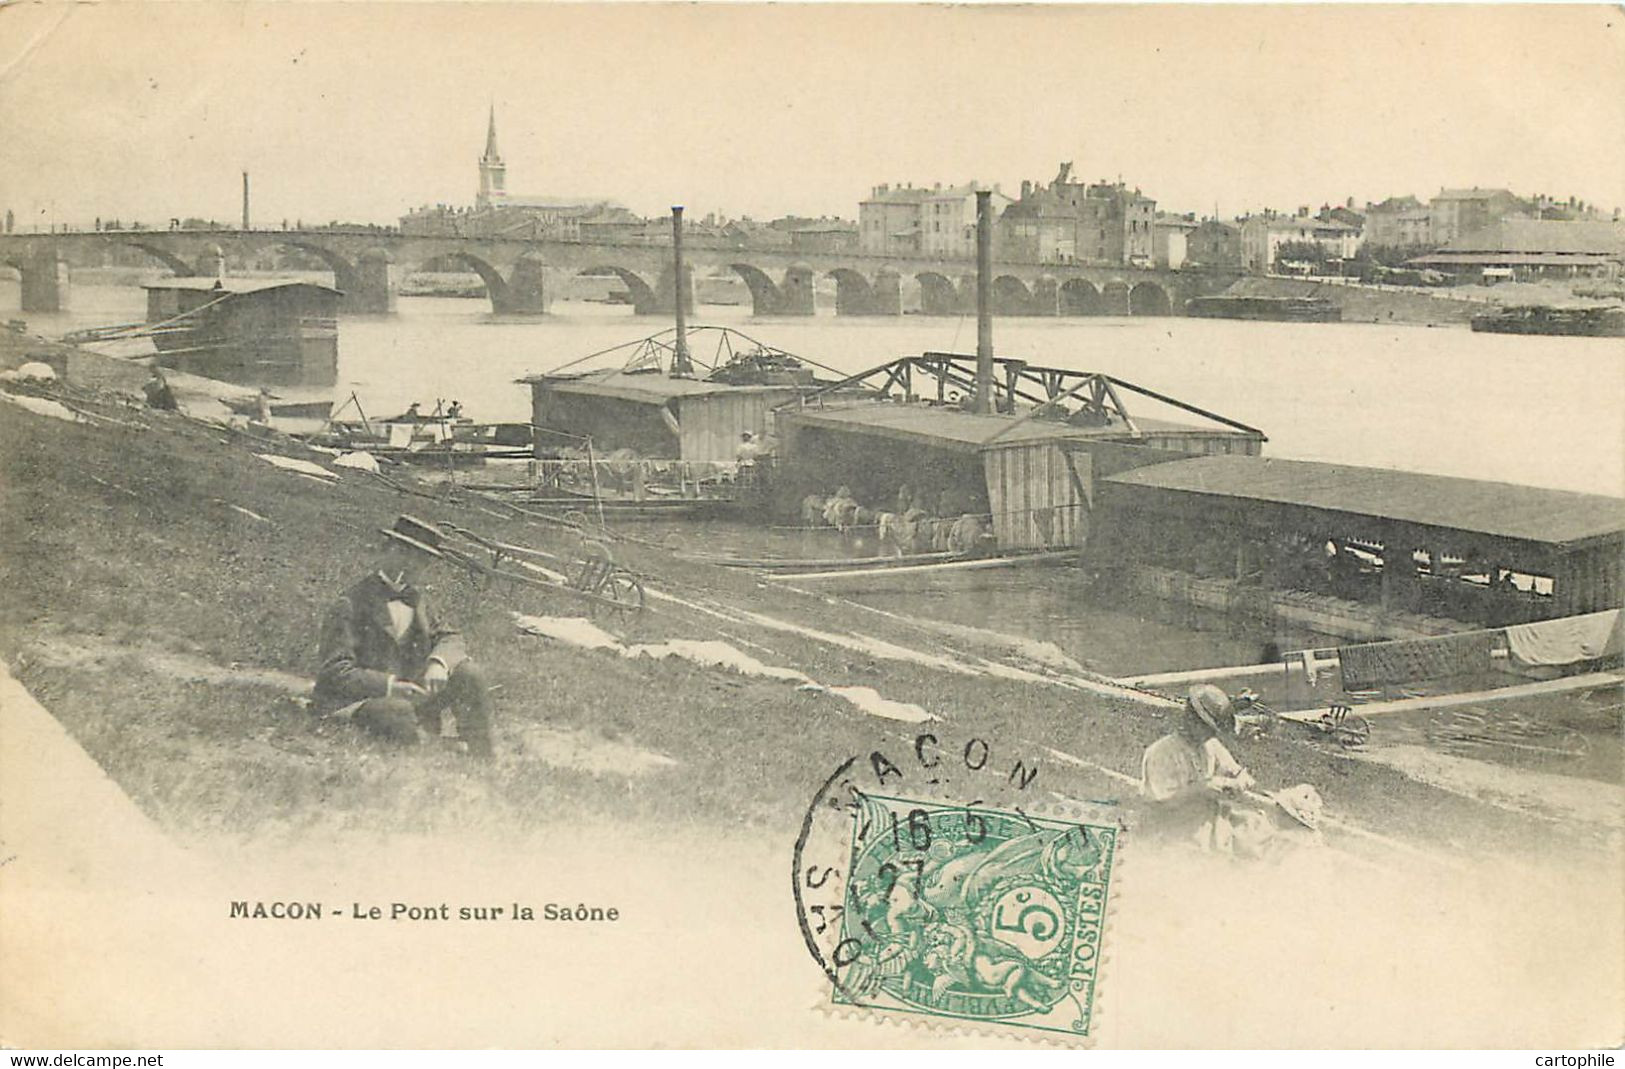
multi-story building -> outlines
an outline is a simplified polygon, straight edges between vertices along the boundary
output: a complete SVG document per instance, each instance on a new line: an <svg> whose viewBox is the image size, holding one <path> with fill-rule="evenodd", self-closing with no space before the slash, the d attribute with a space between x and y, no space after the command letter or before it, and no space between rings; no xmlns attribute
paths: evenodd
<svg viewBox="0 0 1625 1069"><path fill-rule="evenodd" d="M1207 219L1200 223L1186 235L1186 265L1190 267L1232 269L1240 268L1243 264L1241 233L1239 226L1214 219Z"/></svg>
<svg viewBox="0 0 1625 1069"><path fill-rule="evenodd" d="M1348 259L1354 256L1361 243L1361 232L1350 224L1331 218L1322 219L1309 215L1306 207L1291 216L1270 212L1250 217L1241 223L1241 236L1243 267L1251 273L1263 274L1273 272L1277 265L1277 252L1282 245L1294 243L1315 243L1323 249L1327 259Z"/></svg>
<svg viewBox="0 0 1625 1069"><path fill-rule="evenodd" d="M1020 198L1002 214L1000 227L1001 253L1010 259L1049 263L1083 263L1152 266L1156 256L1155 200L1121 182L1087 184L1071 179L1071 163L1062 163L1055 179L1046 186L1024 180Z"/></svg>
<svg viewBox="0 0 1625 1069"><path fill-rule="evenodd" d="M1520 212L1524 207L1521 201L1506 189L1473 189L1443 189L1430 203L1430 230L1429 243L1436 247L1449 243L1464 235L1484 228L1510 215Z"/></svg>
<svg viewBox="0 0 1625 1069"><path fill-rule="evenodd" d="M1153 259L1157 267L1175 269L1182 267L1188 260L1188 236L1199 226L1192 215L1180 216L1159 212L1154 220L1153 237Z"/></svg>
<svg viewBox="0 0 1625 1069"><path fill-rule="evenodd" d="M870 197L860 203L858 247L862 252L876 254L920 255L949 259L974 258L976 217L975 194L981 187L973 181L962 185L923 187L882 185L874 188ZM994 186L991 191L991 207L996 217L1012 202Z"/></svg>
<svg viewBox="0 0 1625 1069"><path fill-rule="evenodd" d="M801 223L790 230L790 249L797 251L833 253L850 251L857 248L859 231L857 226L846 220L834 219Z"/></svg>
<svg viewBox="0 0 1625 1069"><path fill-rule="evenodd" d="M1367 245L1389 247L1423 247L1431 244L1431 210L1412 195L1392 196L1379 203L1367 204L1364 241Z"/></svg>

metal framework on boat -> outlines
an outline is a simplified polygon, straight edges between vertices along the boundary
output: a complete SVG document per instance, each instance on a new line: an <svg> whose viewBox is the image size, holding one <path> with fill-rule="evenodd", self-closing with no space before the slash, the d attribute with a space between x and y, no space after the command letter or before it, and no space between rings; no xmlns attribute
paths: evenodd
<svg viewBox="0 0 1625 1069"><path fill-rule="evenodd" d="M1068 418L1081 414L1107 422L1115 417L1132 436L1141 434L1124 400L1124 394L1137 395L1191 413L1249 435L1266 436L1254 427L1108 374L1035 365L1014 358L994 358L993 413L1017 416L982 443L991 444L1030 420L1047 415ZM779 409L821 407L833 396L849 401L855 388L866 389L876 398L907 402L926 400L945 406L961 403L974 394L976 383L976 356L928 351L922 355L905 357L850 375L784 404ZM916 387L916 376L922 376L921 388Z"/></svg>
<svg viewBox="0 0 1625 1069"><path fill-rule="evenodd" d="M683 330L687 362L698 373L683 375L673 369L683 366L679 354L679 329L674 327L649 336L593 352L547 371L524 378L521 382L531 383L553 377L570 369L613 354L624 354L620 372L627 373L656 371L670 377L705 378L742 356L761 356L790 360L837 375L842 373L818 362L765 343L734 328L723 326L691 326Z"/></svg>

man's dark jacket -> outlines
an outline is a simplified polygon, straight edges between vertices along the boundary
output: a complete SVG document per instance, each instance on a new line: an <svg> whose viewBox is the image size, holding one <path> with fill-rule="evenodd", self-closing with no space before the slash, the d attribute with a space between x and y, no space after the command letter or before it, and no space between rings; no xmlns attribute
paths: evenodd
<svg viewBox="0 0 1625 1069"><path fill-rule="evenodd" d="M330 607L324 619L320 639L320 666L314 694L317 711L327 712L367 698L387 696L389 676L420 683L431 658L442 661L449 672L467 657L461 636L452 629L436 626L423 594L409 585L396 588L375 572L354 585ZM414 616L401 640L394 639L388 603L396 599L414 607Z"/></svg>

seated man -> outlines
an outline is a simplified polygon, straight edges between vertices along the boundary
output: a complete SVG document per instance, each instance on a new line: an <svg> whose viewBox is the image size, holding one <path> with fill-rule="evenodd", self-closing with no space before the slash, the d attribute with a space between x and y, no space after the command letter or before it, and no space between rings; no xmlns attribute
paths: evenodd
<svg viewBox="0 0 1625 1069"><path fill-rule="evenodd" d="M433 737L441 735L441 712L453 713L459 734L472 755L488 758L492 755L488 689L480 670L468 659L460 634L435 623L425 598L412 583L424 555L439 557L440 531L409 516L400 516L391 529L383 530L370 571L331 606L320 630L320 668L315 687L316 709L326 715L350 716L364 728L394 742L416 746L422 731Z"/></svg>
<svg viewBox="0 0 1625 1069"><path fill-rule="evenodd" d="M151 377L142 385L148 407L165 411L177 411L178 405L174 393L160 367L155 364L151 370Z"/></svg>
<svg viewBox="0 0 1625 1069"><path fill-rule="evenodd" d="M1153 804L1148 815L1147 830L1179 836L1192 835L1206 847L1224 848L1229 838L1223 799L1226 792L1241 793L1254 785L1253 779L1226 748L1220 736L1236 737L1236 721L1230 700L1217 686L1202 684L1190 688L1178 729L1152 743L1143 754L1141 795Z"/></svg>

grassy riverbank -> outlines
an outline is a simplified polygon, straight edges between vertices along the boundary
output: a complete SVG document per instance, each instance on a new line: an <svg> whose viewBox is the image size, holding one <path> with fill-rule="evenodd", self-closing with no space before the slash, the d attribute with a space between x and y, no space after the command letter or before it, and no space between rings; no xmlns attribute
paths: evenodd
<svg viewBox="0 0 1625 1069"><path fill-rule="evenodd" d="M300 693L316 666L316 629L324 606L364 567L366 543L400 511L568 557L579 547L575 534L515 518L476 496L452 500L399 474L401 490L360 472L336 469L330 482L275 468L257 453L327 460L295 443L138 408L123 396L66 385L53 394L85 415L73 423L4 404L0 450L0 657L143 809L174 833L301 834L320 829L439 831L545 827L554 822L597 818L663 827L731 827L786 838L823 777L844 759L883 747L901 764L921 726L875 716L838 697L675 659L630 659L521 632L514 611L571 618L589 615L581 600L550 591L485 589L453 567L431 563L425 577L443 614L459 623L498 690L497 761L484 767L446 749L389 750L344 723L314 718ZM665 548L626 540L614 552L660 595L640 619L596 621L627 645L679 639L725 642L768 665L795 669L828 687L863 686L938 718L927 727L953 749L974 737L990 741L996 765L1039 764L1039 794L1119 801L1126 820L1135 819L1134 789L1102 768L1135 777L1142 748L1168 729L1172 716L1143 703L1066 686L1053 670L1001 643L762 583L754 576L684 561ZM1313 781L1337 817L1428 849L1482 851L1592 841L1596 833L1486 806L1291 737L1248 743L1242 755L1265 789ZM9 334L12 362L27 343Z"/></svg>

